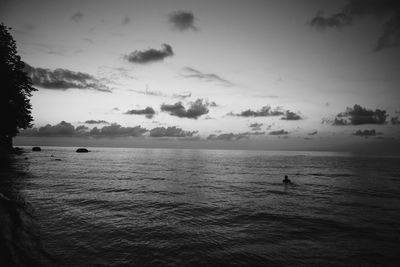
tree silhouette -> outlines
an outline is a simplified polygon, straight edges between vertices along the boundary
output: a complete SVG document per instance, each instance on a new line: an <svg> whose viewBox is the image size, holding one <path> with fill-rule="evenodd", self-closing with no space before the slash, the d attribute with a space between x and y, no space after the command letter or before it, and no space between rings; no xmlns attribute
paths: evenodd
<svg viewBox="0 0 400 267"><path fill-rule="evenodd" d="M12 150L12 138L16 136L18 132L18 129L24 129L30 127L33 119L31 115L31 106L29 98L32 96L32 92L38 90L33 87L32 81L24 71L25 64L17 53L16 45L15 41L9 32L11 28L7 28L2 22L0 25L0 152Z"/></svg>

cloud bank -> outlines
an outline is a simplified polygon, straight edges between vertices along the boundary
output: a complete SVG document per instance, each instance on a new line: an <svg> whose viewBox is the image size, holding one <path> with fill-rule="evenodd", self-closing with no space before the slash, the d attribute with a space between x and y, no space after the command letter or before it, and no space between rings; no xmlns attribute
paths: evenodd
<svg viewBox="0 0 400 267"><path fill-rule="evenodd" d="M99 137L130 137L128 136L137 137L141 136L145 133L149 131L148 130L140 126L130 127L124 127L116 123L113 123L109 126L105 126L100 129L96 127L91 130L89 134L90 136Z"/></svg>
<svg viewBox="0 0 400 267"><path fill-rule="evenodd" d="M174 126L175 127L166 127L168 128L162 127L157 127L150 130L150 137L192 137L198 131L185 131L180 128L178 128Z"/></svg>
<svg viewBox="0 0 400 267"><path fill-rule="evenodd" d="M173 137L175 138L192 137L199 131L186 131L180 128L174 126L172 127L156 127L150 130L144 128L139 125L134 127L124 127L116 123L110 124L112 125L100 127L102 128L95 127L91 129L83 125L77 126L76 128L70 123L63 121L58 124L54 125L47 124L46 126L37 128L30 128L20 131L19 136L30 137L91 137L100 138L107 137L105 138L126 137L146 137L145 133L149 133L148 137Z"/></svg>

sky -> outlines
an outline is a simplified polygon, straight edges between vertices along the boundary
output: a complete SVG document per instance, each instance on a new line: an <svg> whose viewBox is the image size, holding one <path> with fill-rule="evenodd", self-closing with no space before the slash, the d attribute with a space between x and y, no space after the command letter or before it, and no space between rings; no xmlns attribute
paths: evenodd
<svg viewBox="0 0 400 267"><path fill-rule="evenodd" d="M0 21L12 28L11 33L16 41L19 54L26 65L25 69L37 89L31 100L34 120L32 129L22 130L15 142L26 145L30 144L113 146L262 149L345 150L400 151L400 106L399 102L400 36L400 5L393 0L342 1L301 0L297 1L236 0L200 1L81 1L7 0L0 3Z"/></svg>

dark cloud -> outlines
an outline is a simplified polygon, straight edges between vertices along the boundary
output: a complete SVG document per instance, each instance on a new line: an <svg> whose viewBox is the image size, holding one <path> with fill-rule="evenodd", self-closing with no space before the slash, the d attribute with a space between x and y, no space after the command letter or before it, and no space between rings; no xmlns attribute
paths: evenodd
<svg viewBox="0 0 400 267"><path fill-rule="evenodd" d="M195 18L192 12L182 11L177 11L170 14L169 15L169 21L175 29L182 31L188 30L190 29L196 31L198 30L196 26L194 26L194 22Z"/></svg>
<svg viewBox="0 0 400 267"><path fill-rule="evenodd" d="M385 124L386 122L387 115L385 110L376 109L375 111L362 107L356 104L353 108L347 108L345 112L340 113L335 117L333 121L333 125L351 125L372 124Z"/></svg>
<svg viewBox="0 0 400 267"><path fill-rule="evenodd" d="M153 118L153 117L155 113L154 109L150 107L146 107L145 109L133 109L126 112L123 114L134 115L145 115L147 119L148 118Z"/></svg>
<svg viewBox="0 0 400 267"><path fill-rule="evenodd" d="M78 12L77 12L71 16L70 19L77 23L81 21L82 20L84 15L82 14L84 13Z"/></svg>
<svg viewBox="0 0 400 267"><path fill-rule="evenodd" d="M300 120L302 119L300 115L299 115L294 112L290 112L292 111L287 110L285 114L281 119L284 120Z"/></svg>
<svg viewBox="0 0 400 267"><path fill-rule="evenodd" d="M398 116L394 117L390 117L392 118L390 120L392 125L400 125L400 120Z"/></svg>
<svg viewBox="0 0 400 267"><path fill-rule="evenodd" d="M125 137L129 136L136 137L142 136L144 133L148 132L148 130L140 126L130 127L124 127L116 123L113 123L109 126L105 126L100 129L96 127L93 128L90 132L90 136L99 137Z"/></svg>
<svg viewBox="0 0 400 267"><path fill-rule="evenodd" d="M79 127L78 125L75 129L75 135L82 136L86 136L89 132L89 128L87 126L81 125Z"/></svg>
<svg viewBox="0 0 400 267"><path fill-rule="evenodd" d="M29 65L25 63L25 67L24 70L32 80L33 84L40 87L48 89L58 89L62 90L73 89L91 89L103 92L111 92L111 90L97 79L93 76L86 73L72 71L70 70L58 68L54 70L47 69L43 68L36 68Z"/></svg>
<svg viewBox="0 0 400 267"><path fill-rule="evenodd" d="M124 26L130 23L131 21L130 17L124 17L121 22L121 25Z"/></svg>
<svg viewBox="0 0 400 267"><path fill-rule="evenodd" d="M257 131L262 129L261 128L263 125L263 123L253 123L249 125L250 129L251 127L253 131Z"/></svg>
<svg viewBox="0 0 400 267"><path fill-rule="evenodd" d="M150 137L192 137L198 131L185 131L180 128L178 128L174 126L175 127L166 127L168 128L162 127L157 127L150 130Z"/></svg>
<svg viewBox="0 0 400 267"><path fill-rule="evenodd" d="M333 15L329 17L324 17L322 12L320 12L310 21L310 25L313 26L320 28L320 29L333 28L333 27L340 28L351 24L351 20L344 14L342 13L338 13Z"/></svg>
<svg viewBox="0 0 400 267"><path fill-rule="evenodd" d="M316 130L314 131L313 131L307 134L310 135L315 135L319 132Z"/></svg>
<svg viewBox="0 0 400 267"><path fill-rule="evenodd" d="M133 52L126 56L126 58L129 62L141 64L144 64L157 61L161 61L165 59L164 58L173 56L175 54L174 53L171 46L167 44L162 44L162 48L159 50L155 49L151 49L140 51L137 50Z"/></svg>
<svg viewBox="0 0 400 267"><path fill-rule="evenodd" d="M110 124L110 123L104 120L87 120L83 123L90 124Z"/></svg>
<svg viewBox="0 0 400 267"><path fill-rule="evenodd" d="M210 140L222 140L233 141L245 139L249 139L252 136L260 135L264 135L266 133L257 131L255 132L251 132L235 133L237 134L231 133L223 133L218 135L214 134L211 134L205 139ZM219 132L221 131L216 131Z"/></svg>
<svg viewBox="0 0 400 267"><path fill-rule="evenodd" d="M270 106L265 106L260 109L261 110L255 111L254 111L250 109L240 112L242 113L236 114L234 114L232 113L228 115L232 115L244 117L259 117L276 116L283 115L285 114L280 107L276 108L273 111Z"/></svg>
<svg viewBox="0 0 400 267"><path fill-rule="evenodd" d="M221 140L234 141L243 139L247 139L250 137L250 133L248 132L244 132L246 133L240 133L236 134L232 133L225 133L217 135L213 134L209 135L207 138L207 140Z"/></svg>
<svg viewBox="0 0 400 267"><path fill-rule="evenodd" d="M269 135L287 135L288 133L288 132L282 129L283 130L278 130L269 132Z"/></svg>
<svg viewBox="0 0 400 267"><path fill-rule="evenodd" d="M203 103L203 99L198 99L194 102L191 102L189 108L187 109L183 106L182 102L178 102L174 104L171 105L167 104L162 104L161 107L161 111L168 112L170 115L179 117L184 118L189 118L196 119L201 116L208 113L209 111L208 107L210 103Z"/></svg>
<svg viewBox="0 0 400 267"><path fill-rule="evenodd" d="M354 133L353 134L353 135L358 136L365 137L367 138L371 136L381 135L382 133L377 132L373 129L371 130L358 130Z"/></svg>
<svg viewBox="0 0 400 267"><path fill-rule="evenodd" d="M346 5L342 9L341 11L330 16L326 17L320 12L310 21L310 25L316 27L323 29L328 28L339 28L351 25L354 19L370 16L379 19L382 24L382 34L378 39L376 44L374 50L378 51L388 47L396 46L400 46L400 2L396 0L348 0Z"/></svg>
<svg viewBox="0 0 400 267"><path fill-rule="evenodd" d="M189 78L195 78L208 82L217 82L222 84L223 85L227 86L231 86L234 84L233 83L227 80L222 78L216 74L210 73L204 73L197 70L189 67L185 67L184 70L185 73L181 75L184 77Z"/></svg>

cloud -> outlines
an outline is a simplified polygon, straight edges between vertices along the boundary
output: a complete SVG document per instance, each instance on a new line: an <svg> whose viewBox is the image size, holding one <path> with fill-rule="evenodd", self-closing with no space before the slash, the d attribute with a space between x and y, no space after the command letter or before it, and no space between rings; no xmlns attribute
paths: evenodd
<svg viewBox="0 0 400 267"><path fill-rule="evenodd" d="M280 118L283 120L300 120L302 119L301 116L295 113L288 110L287 110L284 116L285 117Z"/></svg>
<svg viewBox="0 0 400 267"><path fill-rule="evenodd" d="M379 19L382 24L382 32L376 43L374 50L379 51L385 48L400 45L400 2L395 0L348 0L346 5L342 9L341 11L326 18L320 11L310 22L310 25L321 29L332 28L339 28L352 25L353 19L369 16Z"/></svg>
<svg viewBox="0 0 400 267"><path fill-rule="evenodd" d="M261 110L255 111L254 111L250 109L240 112L242 113L236 114L231 113L227 115L231 115L245 117L259 117L276 116L283 115L285 114L280 107L276 108L273 111L270 106L265 106L260 109Z"/></svg>
<svg viewBox="0 0 400 267"><path fill-rule="evenodd" d="M214 134L211 134L205 139L210 140L220 140L233 141L245 139L249 139L252 136L260 135L264 135L265 133L266 132L262 132L256 131L258 132L251 132L235 133L237 134L231 133L223 133L218 135Z"/></svg>
<svg viewBox="0 0 400 267"><path fill-rule="evenodd" d="M385 110L376 109L375 111L362 107L356 104L353 108L347 108L345 112L340 113L335 117L333 121L333 125L351 125L372 124L385 124L386 122L387 115Z"/></svg>
<svg viewBox="0 0 400 267"><path fill-rule="evenodd" d="M128 90L139 94L140 94L152 96L169 97L169 98L182 99L190 98L192 94L191 92L183 92L179 94L173 94L171 95L163 93L160 91L156 91L150 90L147 88L144 90L140 90L130 89Z"/></svg>
<svg viewBox="0 0 400 267"><path fill-rule="evenodd" d="M43 127L38 128L40 129L34 128L27 129L25 130L21 130L20 134L18 135L25 136L31 136L50 137L54 137L63 136L70 137L78 135L80 135L84 129L87 129L81 126L77 126L78 132L76 130L74 126L70 123L63 121L60 122L60 123L53 126L49 124Z"/></svg>
<svg viewBox="0 0 400 267"><path fill-rule="evenodd" d="M194 23L195 18L192 12L182 11L177 11L170 14L169 15L169 21L175 29L182 31L185 31L190 29L196 31L198 30Z"/></svg>
<svg viewBox="0 0 400 267"><path fill-rule="evenodd" d="M82 14L84 13L78 12L77 12L71 16L70 19L77 23L78 23L82 20L84 15Z"/></svg>
<svg viewBox="0 0 400 267"><path fill-rule="evenodd" d="M227 80L222 78L216 74L210 73L204 73L197 70L189 67L185 67L184 69L183 67L184 73L182 76L188 78L194 78L202 80L208 82L216 82L220 83L225 86L230 86L234 85L233 83Z"/></svg>
<svg viewBox="0 0 400 267"><path fill-rule="evenodd" d="M82 136L84 136L88 134L89 130L90 129L86 126L82 125L78 126L75 129L75 135Z"/></svg>
<svg viewBox="0 0 400 267"><path fill-rule="evenodd" d="M113 123L109 126L105 126L100 129L99 130L96 126L90 131L90 135L92 136L99 137L128 137L126 136L138 137L149 131L147 129L143 128L139 125L140 126L130 127L124 127L116 123Z"/></svg>
<svg viewBox="0 0 400 267"><path fill-rule="evenodd" d="M83 123L90 124L110 124L110 123L104 120L87 120Z"/></svg>
<svg viewBox="0 0 400 267"><path fill-rule="evenodd" d="M124 26L130 23L131 21L130 17L124 17L121 22L121 25Z"/></svg>
<svg viewBox="0 0 400 267"><path fill-rule="evenodd" d="M338 13L333 15L330 17L324 17L322 12L318 12L318 14L310 21L310 25L313 26L320 28L320 29L333 28L333 27L340 28L344 26L347 26L351 24L351 19L350 21L349 17L342 13Z"/></svg>
<svg viewBox="0 0 400 267"><path fill-rule="evenodd" d="M232 133L225 133L217 135L213 134L209 135L207 138L207 140L221 140L234 141L243 139L247 139L250 137L250 133L248 132L244 132L246 133L240 133L236 134Z"/></svg>
<svg viewBox="0 0 400 267"><path fill-rule="evenodd" d="M309 135L313 136L311 135L315 135L319 132L316 130L314 131L313 131L307 134Z"/></svg>
<svg viewBox="0 0 400 267"><path fill-rule="evenodd" d="M218 107L218 106L213 100L210 104L210 107Z"/></svg>
<svg viewBox="0 0 400 267"><path fill-rule="evenodd" d="M263 125L263 123L253 123L249 125L250 129L251 127L253 131L257 131L262 129L261 128Z"/></svg>
<svg viewBox="0 0 400 267"><path fill-rule="evenodd" d="M167 104L162 104L161 107L161 111L168 112L170 115L179 117L183 118L187 118L196 119L201 116L208 113L209 111L210 110L206 107L210 105L206 102L204 104L202 99L198 99L194 102L191 102L189 108L187 109L183 106L182 102L178 102L174 104L171 105Z"/></svg>
<svg viewBox="0 0 400 267"><path fill-rule="evenodd" d="M145 115L147 119L148 118L153 118L153 117L155 113L154 109L150 107L146 107L145 109L133 109L126 112L123 114L134 115Z"/></svg>
<svg viewBox="0 0 400 267"><path fill-rule="evenodd" d="M72 71L70 70L58 68L54 70L47 69L43 68L36 68L29 65L25 63L25 67L24 70L32 80L33 84L40 87L48 89L58 89L62 90L73 89L91 89L103 92L111 92L111 90L97 79L93 76L86 73Z"/></svg>
<svg viewBox="0 0 400 267"><path fill-rule="evenodd" d="M191 92L185 92L187 93L177 94L173 94L172 97L175 98L183 99L190 98L192 94Z"/></svg>
<svg viewBox="0 0 400 267"><path fill-rule="evenodd" d="M185 131L180 128L178 128L174 126L175 127L166 127L168 128L162 127L157 127L150 130L150 137L192 137L198 131Z"/></svg>
<svg viewBox="0 0 400 267"><path fill-rule="evenodd" d="M163 58L169 57L173 57L174 53L171 46L167 44L162 44L162 48L160 50L152 49L145 50L141 51L136 50L125 57L128 61L133 63L144 64L157 61L161 61L165 59Z"/></svg>
<svg viewBox="0 0 400 267"><path fill-rule="evenodd" d="M371 130L367 130L361 131L363 130L358 130L354 133L353 134L353 135L358 136L364 137L367 138L371 136L381 135L382 133L377 132L373 129Z"/></svg>
<svg viewBox="0 0 400 267"><path fill-rule="evenodd" d="M269 135L287 135L288 133L288 132L282 129L283 130L278 130L269 132Z"/></svg>
<svg viewBox="0 0 400 267"><path fill-rule="evenodd" d="M394 117L390 117L392 118L389 120L391 120L391 124L394 125L400 125L400 120L398 116Z"/></svg>
<svg viewBox="0 0 400 267"><path fill-rule="evenodd" d="M75 127L70 123L63 121L53 126L49 124L43 127L38 128L31 128L23 130L18 134L21 136L44 137L128 137L130 136L135 137L139 137L149 131L141 126L129 127L123 127L119 124L113 123L111 125L100 128L95 127L89 131L89 128L83 125Z"/></svg>

